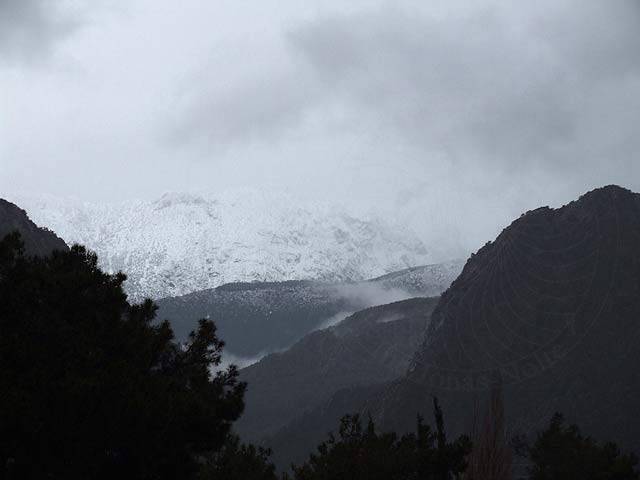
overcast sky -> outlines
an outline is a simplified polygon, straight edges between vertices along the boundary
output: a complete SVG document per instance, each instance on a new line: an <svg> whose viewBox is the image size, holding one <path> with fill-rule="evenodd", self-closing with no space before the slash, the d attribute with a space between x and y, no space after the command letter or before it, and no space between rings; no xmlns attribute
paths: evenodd
<svg viewBox="0 0 640 480"><path fill-rule="evenodd" d="M237 186L263 186L289 189L303 197L328 198L410 221L428 242L449 242L473 249L525 210L542 205L559 205L594 187L614 182L640 191L640 0L435 1L285 0L131 0L126 2L99 0L0 0L0 192L25 190L97 200L155 197L166 191L216 190Z"/></svg>

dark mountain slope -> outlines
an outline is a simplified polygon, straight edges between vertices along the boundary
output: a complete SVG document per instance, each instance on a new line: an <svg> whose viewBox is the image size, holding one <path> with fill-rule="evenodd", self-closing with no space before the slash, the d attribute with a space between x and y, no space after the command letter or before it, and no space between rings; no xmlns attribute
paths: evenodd
<svg viewBox="0 0 640 480"><path fill-rule="evenodd" d="M475 402L488 400L491 384L500 384L504 395L509 434L531 433L542 428L554 412L559 411L596 438L617 441L624 447L640 452L640 300L640 196L614 185L590 192L560 209L541 208L524 214L468 260L460 276L442 296L432 316L429 327L407 374L379 388L346 388L276 433L267 443L274 448L281 467L308 454L324 432L334 428L342 407L347 412L372 413L383 429L412 430L417 411L428 416L433 394L440 398L451 435L471 431Z"/></svg>
<svg viewBox="0 0 640 480"><path fill-rule="evenodd" d="M504 392L506 411L511 432L529 432L542 426L554 411L561 411L595 437L617 441L640 452L640 417L637 413L640 402L640 195L613 185L590 192L560 209L541 208L527 213L507 227L494 242L487 245L469 259L462 273L442 297L434 313L423 344L413 360L409 373L367 406L389 427L410 428L417 410L422 410L433 394L439 395L455 430L468 430L474 398L486 396L490 383L501 383Z"/></svg>
<svg viewBox="0 0 640 480"><path fill-rule="evenodd" d="M216 322L221 337L227 344L227 351L239 356L251 357L287 347L323 321L341 312L349 312L353 306L346 298L337 297L328 286L314 282L298 281L289 282L230 284L213 289L197 292L180 297L162 299L157 302L160 308L158 318L169 318L178 339L185 339L196 323L198 318L210 318Z"/></svg>
<svg viewBox="0 0 640 480"><path fill-rule="evenodd" d="M431 313L437 302L437 298L417 298L363 310L349 317L334 327L310 333L285 352L272 354L253 365L241 370L241 380L248 382L245 412L236 427L245 439L255 441L273 433L296 417L328 400L334 393L343 388L379 384L396 378L405 372L413 355L420 343Z"/></svg>
<svg viewBox="0 0 640 480"><path fill-rule="evenodd" d="M24 210L5 200L0 199L0 239L16 230L20 232L25 248L25 252L30 255L44 256L49 254L54 250L67 250L68 248L64 241L48 230L40 228L31 221Z"/></svg>
<svg viewBox="0 0 640 480"><path fill-rule="evenodd" d="M340 320L352 313L369 307L420 296L438 296L451 284L464 265L459 260L447 263L411 268L368 281L336 284L307 281L236 283L179 297L166 298L157 302L160 308L158 318L169 318L178 339L184 339L195 326L198 318L211 318L218 326L220 335L227 344L226 351L238 356L251 357L287 348L309 332Z"/></svg>

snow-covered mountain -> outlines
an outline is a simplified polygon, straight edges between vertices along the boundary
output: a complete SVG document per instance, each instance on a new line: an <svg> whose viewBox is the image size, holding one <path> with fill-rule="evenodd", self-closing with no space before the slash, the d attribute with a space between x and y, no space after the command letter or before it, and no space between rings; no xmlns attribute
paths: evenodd
<svg viewBox="0 0 640 480"><path fill-rule="evenodd" d="M406 227L373 218L357 218L334 206L301 203L286 194L251 190L236 190L215 194L169 193L154 201L129 201L117 203L88 203L75 200L39 195L14 195L8 197L26 210L33 221L54 231L68 243L80 243L97 252L102 268L111 272L121 270L128 275L126 290L133 299L175 296L234 282L310 279L328 281L356 281L427 263L431 260L425 245Z"/></svg>
<svg viewBox="0 0 640 480"><path fill-rule="evenodd" d="M186 340L190 332L196 328L198 318L209 318L215 320L219 335L226 341L225 351L238 357L238 362L257 357L262 354L285 349L310 332L338 323L350 314L366 308L416 297L433 297L441 295L456 278L464 266L464 261L452 261L441 264L415 267L366 281L342 283L331 283L302 281L234 283L177 297L167 297L158 301L158 319L168 319L178 340Z"/></svg>

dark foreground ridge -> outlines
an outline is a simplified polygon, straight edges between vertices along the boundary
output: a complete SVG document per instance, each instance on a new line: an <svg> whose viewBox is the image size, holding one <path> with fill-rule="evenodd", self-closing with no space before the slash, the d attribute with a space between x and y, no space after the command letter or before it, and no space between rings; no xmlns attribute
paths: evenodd
<svg viewBox="0 0 640 480"><path fill-rule="evenodd" d="M512 432L525 432L537 429L556 411L566 412L569 420L581 424L588 433L617 441L640 452L640 417L636 414L640 393L640 214L640 196L620 187L610 186L592 191L560 209L542 208L529 212L515 221L492 242L470 258L460 276L442 297L434 312L424 343L415 356L409 373L371 406L387 424L406 425L409 419L403 412L413 412L425 396L437 393L451 412L449 416L459 429L466 428L472 397L487 391L492 383L499 382L503 387L509 427Z"/></svg>
<svg viewBox="0 0 640 480"><path fill-rule="evenodd" d="M15 231L19 231L27 254L42 256L50 254L53 250L68 250L66 243L52 232L46 229L38 227L28 217L26 212L15 205L5 200L0 199L0 240L6 235Z"/></svg>
<svg viewBox="0 0 640 480"><path fill-rule="evenodd" d="M568 422L581 424L586 434L619 442L625 448L640 452L640 417L636 414L640 393L640 201L640 195L616 186L608 186L588 193L560 209L540 208L523 215L468 260L461 275L442 296L434 312L423 342L414 357L406 375L375 391L355 388L338 392L333 399L288 427L285 434L296 441L290 447L283 435L278 435L279 454L286 458L288 448L292 456L302 451L306 432L318 427L319 421L336 422L329 411L336 405L350 406L351 411L370 412L385 430L409 431L413 427L416 412L428 413L425 409L434 394L440 398L454 434L471 431L476 402L487 399L492 386L501 384L506 412L507 430L510 436L540 430L555 412L565 412ZM310 439L305 446L310 449L314 443Z"/></svg>

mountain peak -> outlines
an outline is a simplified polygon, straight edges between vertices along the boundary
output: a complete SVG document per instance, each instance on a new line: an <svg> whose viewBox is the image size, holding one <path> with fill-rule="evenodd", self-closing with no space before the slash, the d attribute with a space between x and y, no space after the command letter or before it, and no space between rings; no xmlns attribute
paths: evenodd
<svg viewBox="0 0 640 480"><path fill-rule="evenodd" d="M629 189L620 186L615 184L609 184L592 190L586 193L579 198L607 195L612 196L620 196L627 197L637 195Z"/></svg>

